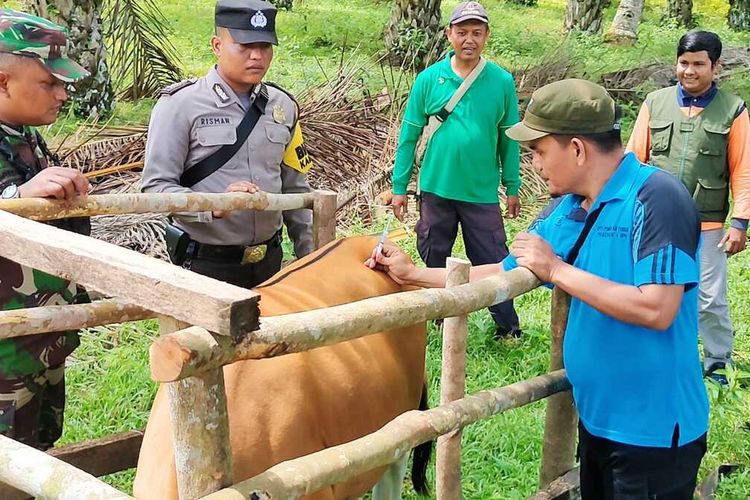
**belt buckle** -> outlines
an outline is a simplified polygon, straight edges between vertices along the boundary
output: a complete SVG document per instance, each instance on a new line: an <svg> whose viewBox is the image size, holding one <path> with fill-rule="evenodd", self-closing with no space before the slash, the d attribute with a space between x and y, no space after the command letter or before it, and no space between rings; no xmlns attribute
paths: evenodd
<svg viewBox="0 0 750 500"><path fill-rule="evenodd" d="M261 261L265 258L267 251L267 244L259 244L261 245L249 246L244 249L243 256L241 264L253 264L257 263Z"/></svg>

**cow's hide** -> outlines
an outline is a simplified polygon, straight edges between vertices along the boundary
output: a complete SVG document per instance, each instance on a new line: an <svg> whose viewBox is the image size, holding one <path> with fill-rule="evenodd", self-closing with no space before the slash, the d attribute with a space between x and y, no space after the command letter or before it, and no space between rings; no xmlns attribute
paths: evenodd
<svg viewBox="0 0 750 500"><path fill-rule="evenodd" d="M269 359L238 362L224 367L235 483L253 476L280 462L352 440L374 431L401 413L418 407L423 386L426 334L422 323L411 327L382 333L301 353ZM256 289L261 294L260 309L263 317L322 308L401 291L401 287L382 273L369 270L362 264L378 241L370 237L357 237L336 241L290 266ZM176 482L167 396L162 386L154 402L140 454L134 489L137 498L177 499ZM319 499L356 498L372 488L384 469L379 469L344 484L324 489L309 498Z"/></svg>

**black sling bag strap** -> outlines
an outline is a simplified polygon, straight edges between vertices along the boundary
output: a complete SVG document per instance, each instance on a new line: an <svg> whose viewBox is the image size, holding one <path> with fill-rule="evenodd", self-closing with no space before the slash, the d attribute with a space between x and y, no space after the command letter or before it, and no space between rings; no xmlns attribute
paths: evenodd
<svg viewBox="0 0 750 500"><path fill-rule="evenodd" d="M571 265L573 265L579 254L579 252L583 244L586 240L589 234L606 203L602 203L597 209L588 216L583 228L571 250L565 262Z"/></svg>
<svg viewBox="0 0 750 500"><path fill-rule="evenodd" d="M206 178L219 169L231 159L239 150L242 147L264 113L268 100L268 93L265 85L261 84L261 88L236 130L236 141L232 144L228 144L223 146L212 154L197 163L184 172L180 178L180 185L184 187L191 187Z"/></svg>

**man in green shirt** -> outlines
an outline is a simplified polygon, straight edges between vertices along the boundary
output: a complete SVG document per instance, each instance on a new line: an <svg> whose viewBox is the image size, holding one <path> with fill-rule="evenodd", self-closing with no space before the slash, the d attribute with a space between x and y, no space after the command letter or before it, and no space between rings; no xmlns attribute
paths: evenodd
<svg viewBox="0 0 750 500"><path fill-rule="evenodd" d="M478 2L463 2L454 9L446 32L453 49L444 59L432 65L417 76L408 101L401 130L392 180L394 214L401 221L406 210L406 190L413 171L416 147L430 116L437 115L444 121L429 139L418 180L421 191L421 214L416 227L420 257L428 267L444 267L455 241L460 222L467 255L473 265L497 263L508 255L505 232L499 206L498 188L500 181L506 187L508 218L516 218L520 209L519 145L505 136L504 131L520 120L513 76L489 61L449 115L443 110L461 84L480 63L481 52L490 34L486 10ZM495 337L520 336L521 332L512 300L489 308L497 327Z"/></svg>

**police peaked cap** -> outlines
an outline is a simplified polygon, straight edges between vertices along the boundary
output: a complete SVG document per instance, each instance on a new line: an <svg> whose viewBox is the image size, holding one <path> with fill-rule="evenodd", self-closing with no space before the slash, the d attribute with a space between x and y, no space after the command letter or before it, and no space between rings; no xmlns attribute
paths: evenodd
<svg viewBox="0 0 750 500"><path fill-rule="evenodd" d="M220 0L216 3L215 12L215 26L228 28L233 39L238 43L244 44L253 43L270 43L278 46L278 41L275 30L275 22L277 10L273 4L263 0Z"/></svg>

